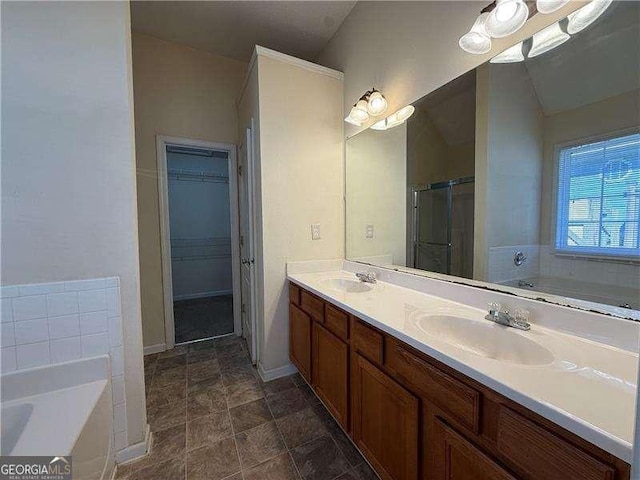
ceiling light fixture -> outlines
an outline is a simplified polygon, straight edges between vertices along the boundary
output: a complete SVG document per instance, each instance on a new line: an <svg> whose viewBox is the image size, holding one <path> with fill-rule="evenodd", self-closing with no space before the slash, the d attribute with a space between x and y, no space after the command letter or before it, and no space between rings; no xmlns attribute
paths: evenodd
<svg viewBox="0 0 640 480"><path fill-rule="evenodd" d="M543 14L549 14L561 8L569 2L569 0L536 0L536 7L538 11Z"/></svg>
<svg viewBox="0 0 640 480"><path fill-rule="evenodd" d="M490 63L515 63L520 62L525 60L523 53L523 42L519 43L497 55L490 60Z"/></svg>
<svg viewBox="0 0 640 480"><path fill-rule="evenodd" d="M577 33L589 26L599 17L600 17L611 4L613 0L592 0L590 3L569 15L568 18L567 32L571 34Z"/></svg>
<svg viewBox="0 0 640 480"><path fill-rule="evenodd" d="M521 28L527 20L529 15L529 9L523 0L496 0L496 5L487 18L485 26L486 30L491 37L500 38L513 34Z"/></svg>
<svg viewBox="0 0 640 480"><path fill-rule="evenodd" d="M414 113L416 107L409 105L393 113L388 117L372 125L370 129L379 130L387 130L403 123Z"/></svg>
<svg viewBox="0 0 640 480"><path fill-rule="evenodd" d="M387 110L388 104L386 99L379 91L373 88L363 94L355 105L351 109L349 114L345 119L345 121L354 125L359 126L368 121L371 116L378 116L382 114Z"/></svg>
<svg viewBox="0 0 640 480"><path fill-rule="evenodd" d="M562 44L570 39L570 35L563 31L558 23L555 23L533 35L532 43L532 47L528 55L529 59L545 53Z"/></svg>
<svg viewBox="0 0 640 480"><path fill-rule="evenodd" d="M485 24L490 12L483 12L476 20L468 33L462 36L459 40L459 46L464 50L472 54L483 54L488 52L491 50L492 44L490 35L486 32Z"/></svg>

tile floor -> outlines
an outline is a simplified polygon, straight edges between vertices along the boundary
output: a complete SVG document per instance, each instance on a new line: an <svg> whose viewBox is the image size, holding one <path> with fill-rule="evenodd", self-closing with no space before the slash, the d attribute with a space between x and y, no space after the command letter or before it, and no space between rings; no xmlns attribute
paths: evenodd
<svg viewBox="0 0 640 480"><path fill-rule="evenodd" d="M175 336L176 343L180 343L224 335L233 332L233 295L223 295L212 297L178 301L174 302Z"/></svg>
<svg viewBox="0 0 640 480"><path fill-rule="evenodd" d="M294 375L265 383L261 381L251 363L243 340L231 336L178 347L170 351L145 357L145 380L147 387L147 414L153 433L151 453L145 458L119 467L116 478L123 480L223 480L373 480L378 478L300 376Z"/></svg>

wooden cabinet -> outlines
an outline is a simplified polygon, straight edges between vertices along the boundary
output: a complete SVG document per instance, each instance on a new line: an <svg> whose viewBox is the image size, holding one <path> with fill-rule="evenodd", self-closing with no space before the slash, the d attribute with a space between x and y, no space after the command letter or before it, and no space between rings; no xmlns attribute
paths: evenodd
<svg viewBox="0 0 640 480"><path fill-rule="evenodd" d="M416 480L418 476L418 399L359 354L354 354L352 376L352 431L354 441L384 480Z"/></svg>
<svg viewBox="0 0 640 480"><path fill-rule="evenodd" d="M493 460L482 452L470 442L440 420L436 420L435 427L436 431L433 436L436 440L433 447L435 462L435 466L432 476L427 477L436 480L517 480L513 476Z"/></svg>
<svg viewBox="0 0 640 480"><path fill-rule="evenodd" d="M311 347L312 321L309 315L304 312L294 304L290 304L289 309L289 339L290 359L298 369L302 376L310 383L312 379L311 376Z"/></svg>
<svg viewBox="0 0 640 480"><path fill-rule="evenodd" d="M348 345L320 324L314 322L313 329L313 359L312 384L317 394L335 418L345 430L349 429L348 419L349 359L349 352Z"/></svg>
<svg viewBox="0 0 640 480"><path fill-rule="evenodd" d="M387 480L629 480L630 465L450 367L297 286L292 284L290 288L290 358L329 410L382 478Z"/></svg>

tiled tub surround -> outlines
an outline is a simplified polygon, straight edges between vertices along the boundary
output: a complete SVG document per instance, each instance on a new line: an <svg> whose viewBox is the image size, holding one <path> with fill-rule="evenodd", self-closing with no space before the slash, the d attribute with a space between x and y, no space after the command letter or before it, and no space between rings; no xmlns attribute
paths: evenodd
<svg viewBox="0 0 640 480"><path fill-rule="evenodd" d="M291 480L376 480L376 476L312 391L298 374L263 383L249 360L245 341L232 335L183 346L145 357L145 379L147 386L147 412L153 434L149 456L120 466L115 477L119 480Z"/></svg>
<svg viewBox="0 0 640 480"><path fill-rule="evenodd" d="M0 287L1 325L0 339L1 353L0 367L3 373L57 363L109 354L111 359L115 444L116 451L126 447L126 407L124 385L124 364L119 279L115 277Z"/></svg>
<svg viewBox="0 0 640 480"><path fill-rule="evenodd" d="M638 323L441 281L345 261L341 262L318 262L315 266L309 262L288 265L288 279L368 323L528 408L627 462L631 461L638 361ZM440 313L480 320L485 315L486 303L497 300L507 306L528 308L532 313L532 330L520 334L533 339L552 351L554 359L551 364L539 366L523 366L495 361L466 352L420 331L412 320L414 312ZM370 293L348 293L330 289L323 280L329 278L354 278L353 271L371 270L377 273L379 282Z"/></svg>

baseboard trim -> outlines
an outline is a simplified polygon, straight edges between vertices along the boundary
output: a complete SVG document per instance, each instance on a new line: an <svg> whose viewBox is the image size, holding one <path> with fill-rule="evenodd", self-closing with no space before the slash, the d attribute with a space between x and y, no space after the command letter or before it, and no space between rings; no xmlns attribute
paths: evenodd
<svg viewBox="0 0 640 480"><path fill-rule="evenodd" d="M258 363L258 367L257 369L261 379L265 382L273 380L293 374L298 372L297 368L291 363L289 363L283 366L272 369L265 369L262 364Z"/></svg>
<svg viewBox="0 0 640 480"><path fill-rule="evenodd" d="M163 344L157 344L153 345L145 346L143 350L143 353L145 356L148 355L165 351L167 348L166 343L161 343Z"/></svg>
<svg viewBox="0 0 640 480"><path fill-rule="evenodd" d="M198 299L203 298L220 296L227 295L232 295L234 290L222 290L220 291L214 291L204 292L196 294L179 295L173 297L173 301L189 300L194 299Z"/></svg>
<svg viewBox="0 0 640 480"><path fill-rule="evenodd" d="M116 452L116 463L119 464L127 463L140 458L148 454L151 441L151 434L150 425L146 424L145 439L141 442L129 446Z"/></svg>

